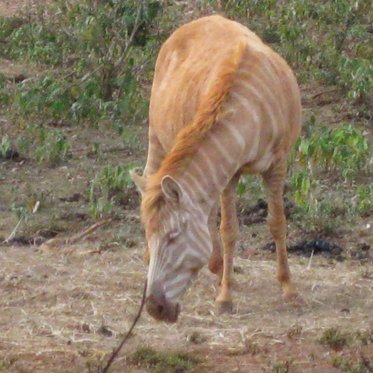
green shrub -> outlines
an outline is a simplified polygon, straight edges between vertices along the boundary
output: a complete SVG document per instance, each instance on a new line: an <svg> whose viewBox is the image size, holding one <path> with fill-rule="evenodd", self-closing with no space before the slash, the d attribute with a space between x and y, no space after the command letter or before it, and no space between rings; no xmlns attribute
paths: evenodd
<svg viewBox="0 0 373 373"><path fill-rule="evenodd" d="M154 49L161 41L153 30L157 23L157 18L162 8L161 2L148 0L143 2L132 0L110 2L105 0L100 6L95 6L94 1L81 2L69 1L59 1L45 19L41 14L38 18L32 15L17 22L12 18L0 20L0 36L3 57L32 62L53 67L53 71L18 86L15 95L14 105L19 114L40 122L62 120L72 123L88 122L95 124L101 119L124 120L126 124L142 122L147 114L147 99L142 87L143 71L149 73L152 68L155 56Z"/></svg>
<svg viewBox="0 0 373 373"><path fill-rule="evenodd" d="M341 332L339 329L335 328L327 328L323 333L319 340L320 343L324 345L328 346L334 349L338 350L342 348L349 343L350 343L350 337L346 334Z"/></svg>
<svg viewBox="0 0 373 373"><path fill-rule="evenodd" d="M90 203L90 208L92 216L96 219L105 215L110 214L115 204L125 204L129 202L129 199L133 190L133 184L128 171L133 168L132 164L124 166L107 166L99 173L95 177L91 183L88 190L88 195Z"/></svg>
<svg viewBox="0 0 373 373"><path fill-rule="evenodd" d="M372 117L373 89L373 68L370 61L373 53L372 35L369 31L371 24L371 3L367 0L359 0L353 2L349 0L317 1L296 0L282 1L266 0L262 1L254 0L224 0L220 1L210 0L205 2L247 25L261 36L265 41L269 43L296 69L301 80L318 78L331 84L339 86L358 107L368 116Z"/></svg>
<svg viewBox="0 0 373 373"><path fill-rule="evenodd" d="M36 148L35 152L36 158L38 162L46 162L50 166L56 166L68 159L70 146L64 135L59 131L42 131L41 144Z"/></svg>

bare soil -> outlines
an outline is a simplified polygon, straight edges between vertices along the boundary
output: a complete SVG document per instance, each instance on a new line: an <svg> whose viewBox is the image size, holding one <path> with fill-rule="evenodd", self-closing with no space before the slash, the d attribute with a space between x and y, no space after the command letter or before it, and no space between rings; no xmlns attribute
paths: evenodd
<svg viewBox="0 0 373 373"><path fill-rule="evenodd" d="M319 340L325 330L336 326L353 338L358 333L373 333L373 277L372 264L358 261L337 262L323 258L314 257L311 266L308 259L293 256L290 260L295 279L305 300L305 305L297 306L283 303L274 275L275 263L273 254L264 255L253 249L248 258L237 257L235 264L236 281L234 314L217 316L213 300L217 291L216 278L205 269L183 301L181 316L176 326L154 322L148 315L144 314L132 337L113 367L113 372L146 372L146 369L136 369L125 360L136 349L145 345L160 351L190 351L203 361L196 372L270 372L278 364L288 364L291 372L339 372L332 365L333 358L339 356L358 362L364 355L372 364L373 350L372 340L366 346L357 339L337 351L320 344ZM98 366L118 343L120 337L129 327L139 305L146 269L142 261L142 251L139 247L127 248L117 244L113 238L115 232L131 229L125 221L117 221L114 226L103 230L84 242L52 253L45 252L36 246L13 246L1 247L0 294L0 331L0 369L9 372L89 372L90 368ZM103 247L103 241L111 242L109 246ZM133 225L138 225L134 216Z"/></svg>
<svg viewBox="0 0 373 373"><path fill-rule="evenodd" d="M50 237L69 237L94 223L89 213L86 191L89 182L104 165L125 163L132 161L143 166L146 154L146 127L134 128L140 143L132 146L124 145L111 129L103 126L99 129L85 128L63 128L72 145L72 158L65 164L52 168L28 159L0 161L0 242L6 240L19 221L10 210L12 204L41 202L39 211L25 224L21 224L10 244L0 244L0 372L94 372L107 358L131 323L138 309L146 271L142 258L144 239L137 208L138 198L134 190L129 192L133 199L115 211L115 220L78 243L53 250L43 250L41 244ZM305 301L303 305L286 304L282 300L275 276L275 257L273 253L258 249L271 240L264 221L241 227L241 237L235 262L235 302L233 315L218 315L213 301L217 293L216 278L205 269L185 296L179 321L173 325L156 322L144 313L133 335L113 365L112 372L134 373L149 372L149 368L134 366L128 357L141 346L149 346L158 351L187 351L202 361L194 371L199 373L252 372L340 372L349 370L336 367L339 361L346 361L363 372L373 372L373 259L353 260L350 254L362 244L373 245L372 218L368 216L355 221L350 230L341 233L332 240L344 249L345 261L316 256L311 259L291 254L290 263L294 279ZM303 87L305 112L312 107L325 122L342 121L344 114L333 109L333 99L323 102L321 97L313 98L320 91L320 87ZM334 326L349 336L348 342L337 349L319 343L323 333ZM39 5L46 1L4 0L0 2L0 15L15 15L25 7ZM7 75L38 74L34 68L1 60L0 71ZM0 118L0 132L16 136L19 129L7 118ZM294 243L306 238L291 220L289 226L289 242ZM100 142L100 154L92 156L92 144Z"/></svg>
<svg viewBox="0 0 373 373"><path fill-rule="evenodd" d="M0 5L0 16L19 16L21 13L30 11L43 6L48 3L50 3L54 0L1 0Z"/></svg>
<svg viewBox="0 0 373 373"><path fill-rule="evenodd" d="M40 210L26 223L20 226L12 243L0 245L0 372L92 372L105 361L131 323L138 309L146 271L142 258L144 238L137 207L138 197L134 190L129 192L133 200L115 211L115 219L78 243L44 251L41 243L52 237L69 237L94 223L89 213L86 189L89 182L104 165L121 163L134 160L142 165L145 160L145 146L137 143L133 148L124 146L111 129L88 129L65 128L72 145L72 158L65 164L51 168L28 159L0 162L0 241L6 239L19 221L10 210L10 204L41 200ZM235 306L233 315L218 315L213 301L217 293L216 278L205 269L185 297L180 318L176 325L157 323L144 313L133 335L114 364L112 372L148 372L147 367L135 367L130 361L131 354L142 346L149 346L158 351L175 351L190 352L202 361L194 372L340 372L333 366L339 357L357 365L366 360L373 365L373 259L353 260L350 255L363 241L372 246L372 236L367 226L371 221L368 216L358 221L352 230L331 240L344 249L345 260L341 261L316 255L311 258L290 254L290 263L294 278L305 301L301 307L283 303L275 276L275 254L260 248L272 240L263 221L242 227L235 263ZM337 351L318 342L324 332L334 326L351 337L351 341ZM306 237L289 219L289 243L295 243ZM92 143L99 140L101 145L100 156L91 157ZM358 337L359 333L372 336L365 346ZM138 127L138 138L145 139L146 127ZM2 128L11 133L11 124L4 118Z"/></svg>

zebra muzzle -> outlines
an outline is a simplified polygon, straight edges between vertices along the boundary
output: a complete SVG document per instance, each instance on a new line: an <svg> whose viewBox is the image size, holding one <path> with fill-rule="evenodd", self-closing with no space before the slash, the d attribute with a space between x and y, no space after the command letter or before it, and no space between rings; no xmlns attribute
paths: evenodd
<svg viewBox="0 0 373 373"><path fill-rule="evenodd" d="M180 305L177 303L172 303L168 301L166 297L162 286L158 283L154 282L149 290L148 295L146 299L146 309L149 314L155 319L160 321L164 321L172 323L176 322L180 311Z"/></svg>

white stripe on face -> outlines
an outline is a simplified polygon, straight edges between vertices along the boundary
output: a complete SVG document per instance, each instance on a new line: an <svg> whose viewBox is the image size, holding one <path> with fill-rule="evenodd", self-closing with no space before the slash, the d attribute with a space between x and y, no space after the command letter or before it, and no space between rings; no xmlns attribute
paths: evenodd
<svg viewBox="0 0 373 373"><path fill-rule="evenodd" d="M168 300L176 301L183 293L185 291L191 280L190 275L188 275L189 277L189 279L187 279L183 282L181 282L176 286L166 292Z"/></svg>
<svg viewBox="0 0 373 373"><path fill-rule="evenodd" d="M168 292L176 288L176 289L180 287L180 285L183 285L190 277L191 276L189 272L183 272L181 273L180 273L173 278L169 280L168 281L165 287L166 293L168 296Z"/></svg>
<svg viewBox="0 0 373 373"><path fill-rule="evenodd" d="M167 299L174 301L183 293L193 276L192 269L199 269L202 264L207 263L212 250L211 249L212 245L208 237L200 227L208 224L203 213L193 213L193 219L187 219L189 215L179 215L183 213L172 207L171 206L167 212L168 218L165 218L159 229L159 234L155 234L149 241L150 255L150 262L148 276L148 281L149 289L154 281L160 281L165 290ZM169 234L174 230L181 232L179 236L169 242ZM187 218L186 229L182 228L180 221ZM172 274L173 278L169 277Z"/></svg>

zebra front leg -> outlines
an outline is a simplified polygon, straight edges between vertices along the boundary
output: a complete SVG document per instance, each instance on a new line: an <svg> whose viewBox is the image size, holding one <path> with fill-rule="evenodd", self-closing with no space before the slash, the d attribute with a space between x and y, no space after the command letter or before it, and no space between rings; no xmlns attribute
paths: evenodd
<svg viewBox="0 0 373 373"><path fill-rule="evenodd" d="M292 300L297 298L301 300L296 289L291 280L291 276L288 264L287 250L286 245L286 219L284 211L283 195L286 172L286 162L282 161L266 173L262 175L267 192L268 198L268 212L267 223L276 245L277 267L277 277L281 285L284 299L287 300Z"/></svg>
<svg viewBox="0 0 373 373"><path fill-rule="evenodd" d="M222 277L223 267L222 246L217 224L217 218L219 203L216 203L211 210L210 215L208 220L208 224L213 246L213 251L210 258L208 263L208 267L210 271L218 276L220 282Z"/></svg>
<svg viewBox="0 0 373 373"><path fill-rule="evenodd" d="M236 209L236 186L239 179L239 175L235 175L221 195L221 219L220 232L223 244L224 251L223 262L223 273L221 283L220 292L216 300L219 311L223 313L228 312L232 312L232 306L233 306L231 293L232 287L233 259L234 251L237 240L238 240L239 228Z"/></svg>

